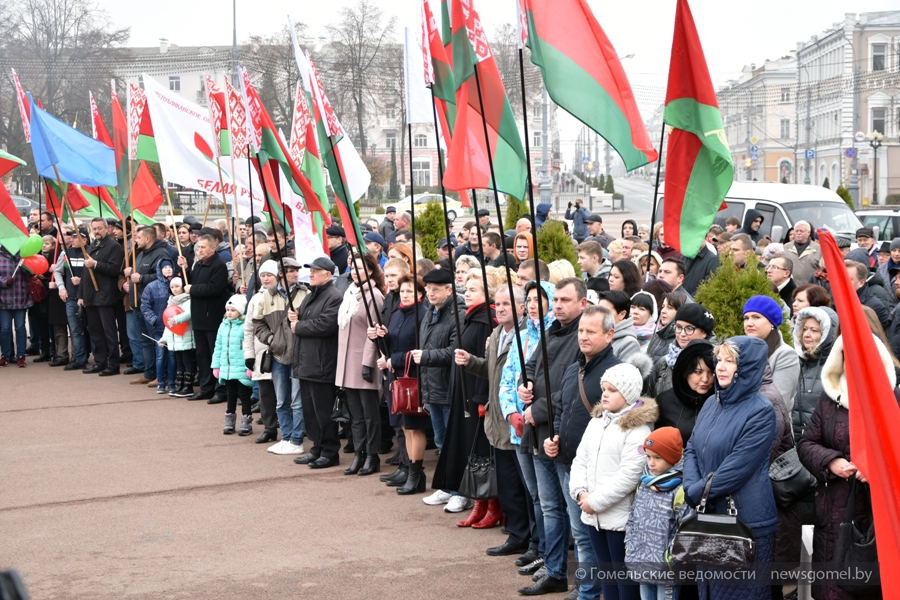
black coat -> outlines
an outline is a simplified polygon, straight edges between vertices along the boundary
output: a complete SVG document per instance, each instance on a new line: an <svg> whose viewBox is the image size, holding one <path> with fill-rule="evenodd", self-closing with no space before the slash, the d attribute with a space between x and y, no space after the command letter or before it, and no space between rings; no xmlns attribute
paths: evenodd
<svg viewBox="0 0 900 600"><path fill-rule="evenodd" d="M394 372L394 376L403 375L408 352L416 348L416 329L424 318L427 312L424 302L418 301L415 313L413 307L398 307L391 317L386 338L389 355ZM417 364L411 360L410 364L409 377L417 377Z"/></svg>
<svg viewBox="0 0 900 600"><path fill-rule="evenodd" d="M529 453L535 447L540 457L547 458L543 449L543 440L551 436L551 424L549 420L547 407L548 397L554 398L553 394L560 390L564 374L570 365L576 362L579 351L577 336L580 316L565 326L556 320L546 331L546 342L551 390L546 390L542 354L542 346L538 345L525 365L525 375L533 384L533 401L531 405L531 413L536 425L525 424L520 446L520 452ZM556 402L553 406L554 414L559 414L560 407Z"/></svg>
<svg viewBox="0 0 900 600"><path fill-rule="evenodd" d="M720 267L720 260L718 255L708 247L706 243L703 243L696 257L685 261L688 262L685 277L682 284L682 288L692 296L696 294L697 289L701 283L712 275Z"/></svg>
<svg viewBox="0 0 900 600"><path fill-rule="evenodd" d="M857 290L858 298L863 305L872 309L876 314L884 330L887 331L890 329L891 317L889 310L882 300L873 292L873 288L869 288L871 284L867 283Z"/></svg>
<svg viewBox="0 0 900 600"><path fill-rule="evenodd" d="M669 347L671 343L675 341L674 320L653 335L650 340L647 346L646 351L647 356L654 362L658 359L668 355Z"/></svg>
<svg viewBox="0 0 900 600"><path fill-rule="evenodd" d="M576 362L568 366L562 379L560 392L554 393L554 406L560 406L554 417L555 428L559 436L559 453L556 460L564 464L569 469L575 457L578 446L592 417L585 406L581 398L578 381L582 372L585 395L592 407L599 403L602 394L601 379L606 370L622 362L616 357L611 344L588 362L582 352L578 352Z"/></svg>
<svg viewBox="0 0 900 600"><path fill-rule="evenodd" d="M661 393L657 398L657 402L659 409L659 417L654 428L667 426L676 427L681 433L683 445L686 447L694 428L697 417L704 404L714 393L712 386L707 394L701 395L689 386L687 380L693 362L698 355L706 355L709 364L713 365L713 344L706 340L694 340L679 354L672 371L672 381L673 387Z"/></svg>
<svg viewBox="0 0 900 600"><path fill-rule="evenodd" d="M751 227L752 222L759 217L763 218L761 225L765 222L765 216L759 211L755 209L748 209L743 222L743 227L736 233L744 233L750 236L754 243L758 242L760 235L758 230L754 231Z"/></svg>
<svg viewBox="0 0 900 600"><path fill-rule="evenodd" d="M82 278L77 297L84 300L84 306L113 306L121 300L120 291L118 287L118 278L124 263L124 251L121 245L108 235L101 240L96 240L85 249L89 256L98 262L93 269L98 289L95 291L90 274L86 272Z"/></svg>
<svg viewBox="0 0 900 600"><path fill-rule="evenodd" d="M344 297L334 286L331 280L323 285L310 287L310 292L305 298L299 309L299 319L293 328L294 336L293 377L311 381L334 384L337 367L337 357L339 342L338 312Z"/></svg>
<svg viewBox="0 0 900 600"><path fill-rule="evenodd" d="M217 331L225 313L225 306L231 294L226 265L216 253L205 260L194 263L190 276L191 322L194 330L205 331Z"/></svg>
<svg viewBox="0 0 900 600"><path fill-rule="evenodd" d="M392 318L394 312L399 309L400 303L399 293L396 291L389 291L384 298L381 314L381 321L384 326L389 328Z"/></svg>
<svg viewBox="0 0 900 600"><path fill-rule="evenodd" d="M791 317L793 317L793 300L792 295L795 289L798 287L794 280L791 278L783 288L778 292L780 297L787 307Z"/></svg>
<svg viewBox="0 0 900 600"><path fill-rule="evenodd" d="M143 250L136 256L136 266L135 271L141 276L140 281L137 285L137 296L139 300L144 289L151 282L157 280L157 272L156 267L159 260L164 258L171 259L169 251L169 245L163 240L156 240L151 248ZM172 263L177 265L177 253L176 260Z"/></svg>
<svg viewBox="0 0 900 600"><path fill-rule="evenodd" d="M454 316L452 311L459 309L456 296L451 295L438 310L437 322L432 323L432 309L428 310L421 322L420 341L422 351L420 385L420 390L425 404L450 405L449 389L450 373L457 341Z"/></svg>
<svg viewBox="0 0 900 600"><path fill-rule="evenodd" d="M450 372L449 392L450 404L449 419L442 449L432 483L432 488L458 490L470 454L476 439L475 452L478 456L490 457L491 448L483 429L483 419L479 417L478 406L487 404L489 395L489 381L466 370L453 362ZM469 309L461 326L460 348L477 357L485 357L486 343L495 325L493 311L488 304L483 303ZM465 378L467 398L463 396L459 373Z"/></svg>
<svg viewBox="0 0 900 600"><path fill-rule="evenodd" d="M329 251L332 262L336 265L338 275L348 272L348 258L350 249L348 245L345 243L337 248Z"/></svg>

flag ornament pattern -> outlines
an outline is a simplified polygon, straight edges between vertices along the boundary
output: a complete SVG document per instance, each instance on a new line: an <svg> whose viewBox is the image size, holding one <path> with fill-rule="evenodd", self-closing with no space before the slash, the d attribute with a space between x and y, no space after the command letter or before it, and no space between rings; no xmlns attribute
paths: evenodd
<svg viewBox="0 0 900 600"><path fill-rule="evenodd" d="M311 124L311 119L305 91L303 83L298 81L292 121L290 148L291 155L297 165L302 165L306 149L307 131Z"/></svg>
<svg viewBox="0 0 900 600"><path fill-rule="evenodd" d="M313 94L323 118L322 121L325 128L325 134L339 139L346 135L326 94L320 78L312 60L309 60L311 75L313 82Z"/></svg>
<svg viewBox="0 0 900 600"><path fill-rule="evenodd" d="M225 83L226 91L228 99L228 109L229 129L231 140L231 149L233 158L238 159L245 159L249 158L247 149L248 143L248 135L246 113L246 106L240 94L231 84L227 77Z"/></svg>
<svg viewBox="0 0 900 600"><path fill-rule="evenodd" d="M605 139L622 158L627 170L632 170L656 160L659 155L651 140L639 111L634 94L616 51L598 22L586 0L525 0L528 12L529 31L528 44L532 51L531 59L541 70L549 96L559 105Z"/></svg>
<svg viewBox="0 0 900 600"><path fill-rule="evenodd" d="M30 103L21 85L15 69L12 69L12 74L16 92L17 101L23 126L25 137L25 141L30 144L31 140L30 113Z"/></svg>
<svg viewBox="0 0 900 600"><path fill-rule="evenodd" d="M673 128L669 136L665 174L665 198L664 221L667 243L689 258L696 256L733 180L734 168L714 90L701 44L687 0L678 0L664 116L665 122Z"/></svg>
<svg viewBox="0 0 900 600"><path fill-rule="evenodd" d="M436 25L429 21L433 21L433 16L428 5L428 0L423 0L422 13L422 29L421 33L424 76L426 86L432 86L435 82L435 77L430 48L430 43L429 29L433 28L436 29Z"/></svg>
<svg viewBox="0 0 900 600"><path fill-rule="evenodd" d="M139 138L141 121L146 105L146 95L143 89L133 83L130 83L128 95L128 120L129 160L137 160Z"/></svg>
<svg viewBox="0 0 900 600"><path fill-rule="evenodd" d="M241 69L241 81L243 94L246 104L247 126L247 135L250 143L256 149L260 148L262 141L262 112L263 108L258 96L253 87L249 75L245 69ZM253 95L249 92L254 89Z"/></svg>
<svg viewBox="0 0 900 600"><path fill-rule="evenodd" d="M228 125L225 107L225 95L213 79L207 76L205 79L206 85L208 104L215 142L216 148L216 156L220 157L229 155Z"/></svg>
<svg viewBox="0 0 900 600"><path fill-rule="evenodd" d="M517 18L518 47L522 51L528 44L528 26L527 9L525 4L526 0L516 0Z"/></svg>
<svg viewBox="0 0 900 600"><path fill-rule="evenodd" d="M447 148L451 145L453 130L457 114L456 101L456 85L452 67L448 58L444 44L437 30L437 25L429 4L428 0L423 0L423 26L426 31L426 36L423 40L423 49L427 46L431 68L426 71L426 83L431 78L432 91L435 98L441 132Z"/></svg>

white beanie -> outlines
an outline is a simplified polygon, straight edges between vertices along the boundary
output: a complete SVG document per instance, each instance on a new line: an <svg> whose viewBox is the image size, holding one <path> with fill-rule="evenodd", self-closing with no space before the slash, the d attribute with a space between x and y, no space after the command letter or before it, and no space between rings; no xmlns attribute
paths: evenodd
<svg viewBox="0 0 900 600"><path fill-rule="evenodd" d="M276 261L270 259L265 261L259 268L259 274L266 273L273 275L277 277L279 269Z"/></svg>
<svg viewBox="0 0 900 600"><path fill-rule="evenodd" d="M639 369L633 365L628 363L622 363L607 369L601 379L601 383L607 382L613 386L622 394L629 405L633 405L639 400L643 385L643 381Z"/></svg>
<svg viewBox="0 0 900 600"><path fill-rule="evenodd" d="M183 282L181 278L179 277L174 277L170 280L169 284L170 290L172 286L176 285L182 287L183 287Z"/></svg>
<svg viewBox="0 0 900 600"><path fill-rule="evenodd" d="M247 301L245 296L238 294L231 297L226 304L226 308L231 307L238 311L242 315L244 315L246 309Z"/></svg>

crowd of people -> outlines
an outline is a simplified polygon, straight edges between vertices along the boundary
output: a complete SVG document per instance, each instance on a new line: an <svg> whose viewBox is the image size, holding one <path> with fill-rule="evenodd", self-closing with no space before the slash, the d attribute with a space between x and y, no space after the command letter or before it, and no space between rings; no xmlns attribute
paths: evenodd
<svg viewBox="0 0 900 600"><path fill-rule="evenodd" d="M724 515L731 501L756 540L756 562L799 563L802 524L814 524L813 561L832 561L836 534L848 503L854 500L856 523L863 529L872 519L865 476L852 461L843 344L820 248L810 223L796 222L785 244L758 234L764 215L749 211L745 221L713 225L697 257L687 259L665 243L665 230L626 220L619 232L604 231L602 215L588 213L578 201L565 212L581 276L566 259L546 263L534 257L536 224L526 217L504 232L487 210L436 245L437 263L425 258L410 231L412 216L389 206L385 219L362 222L365 251L348 245L345 229L335 223L325 231L330 255L301 263L285 230L250 219L232 231L225 220L140 226L99 218L72 227L43 212L30 218L51 269L36 277L21 267L19 258L0 248L0 366L27 367L26 356L64 370L103 377L131 374L130 384L191 401L225 405L223 434L252 435L254 425L263 427L255 442L314 470L336 467L342 453L353 454L342 475L371 476L382 472L382 454L391 453L380 482L450 513L470 512L456 526L483 529L503 526L507 541L485 550L489 556L517 556L513 567L532 581L517 591L525 596L567 592L570 598L636 599L665 598L784 598L782 585L750 586L676 586L661 580L636 580L636 585L578 575L569 588L570 537L576 564L666 563L675 530L708 494L708 511ZM864 227L854 241L838 240L891 384L900 365L900 238L879 247ZM753 296L743 306L744 336L716 339L716 315L692 299L727 254L741 270L754 252L772 285L772 294ZM789 505L776 504L769 475L769 464L793 449L818 483L817 493ZM490 459L496 479L496 497L473 499L460 493L472 457ZM401 412L391 390L414 377L420 402ZM851 597L831 583L812 590L817 600ZM429 485L424 460L432 448L439 457ZM794 343L788 346L778 328L789 322ZM542 219L555 219L549 204L539 210Z"/></svg>

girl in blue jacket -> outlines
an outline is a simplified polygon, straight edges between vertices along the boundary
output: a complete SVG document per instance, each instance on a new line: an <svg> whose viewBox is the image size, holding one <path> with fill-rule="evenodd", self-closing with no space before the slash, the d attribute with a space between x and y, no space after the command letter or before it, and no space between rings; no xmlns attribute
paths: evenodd
<svg viewBox="0 0 900 600"><path fill-rule="evenodd" d="M244 358L243 347L245 322L244 317L247 302L245 296L237 294L231 297L226 305L225 316L217 332L216 343L211 363L211 367L215 378L226 387L227 402L223 434L233 434L235 430L237 400L241 399L242 420L238 435L245 436L252 433L251 394L252 384Z"/></svg>

